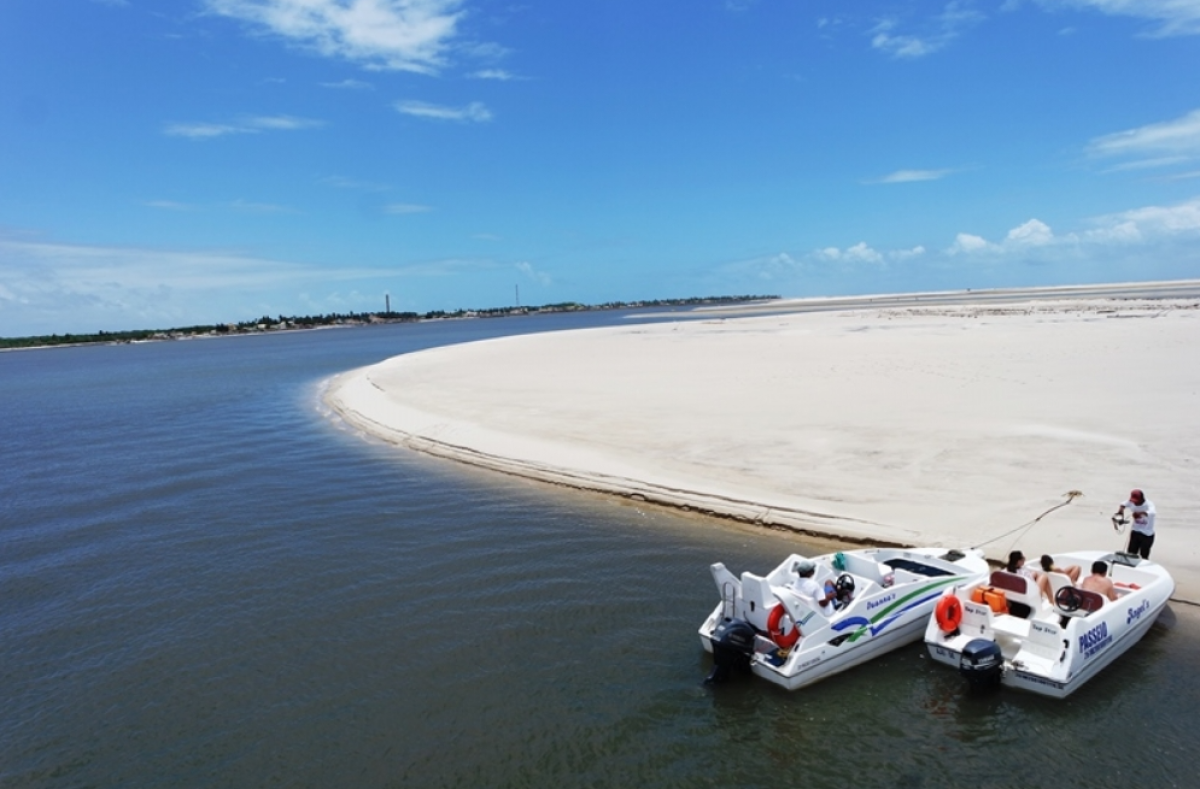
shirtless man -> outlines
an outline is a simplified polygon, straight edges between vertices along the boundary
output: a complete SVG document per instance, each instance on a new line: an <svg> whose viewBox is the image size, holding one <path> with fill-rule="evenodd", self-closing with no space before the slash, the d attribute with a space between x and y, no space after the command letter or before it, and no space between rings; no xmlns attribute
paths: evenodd
<svg viewBox="0 0 1200 789"><path fill-rule="evenodd" d="M1103 561L1096 560L1092 566L1092 574L1085 578L1080 585L1081 589L1098 593L1113 601L1117 600L1117 595L1112 581L1107 577L1108 565Z"/></svg>

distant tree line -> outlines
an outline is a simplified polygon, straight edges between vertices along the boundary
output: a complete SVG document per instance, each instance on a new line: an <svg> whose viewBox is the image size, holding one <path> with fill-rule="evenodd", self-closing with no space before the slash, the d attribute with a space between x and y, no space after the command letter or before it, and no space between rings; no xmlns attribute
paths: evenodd
<svg viewBox="0 0 1200 789"><path fill-rule="evenodd" d="M538 306L504 307L477 309L461 309L454 311L435 310L424 313L385 311L365 313L332 313L308 316L263 316L257 320L225 324L200 325L154 330L149 329L81 334L70 333L10 338L0 337L0 349L9 349L99 343L125 343L317 328L319 327L412 322L427 320L504 317L509 316L596 310L716 305L778 299L776 295L757 296L728 296L646 300L630 302L608 302L597 305L586 305L575 302L565 302Z"/></svg>

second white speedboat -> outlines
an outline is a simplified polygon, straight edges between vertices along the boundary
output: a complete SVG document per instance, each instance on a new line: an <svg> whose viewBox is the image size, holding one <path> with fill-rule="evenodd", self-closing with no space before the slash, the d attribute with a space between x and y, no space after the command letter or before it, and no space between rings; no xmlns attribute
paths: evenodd
<svg viewBox="0 0 1200 789"><path fill-rule="evenodd" d="M745 571L739 579L719 562L710 568L722 599L699 629L703 647L714 655L714 669L709 681L720 681L737 667L747 667L755 674L792 691L860 664L893 649L920 639L937 600L949 589L986 579L989 568L980 550L952 551L942 548L866 548L809 557L793 554L764 577ZM813 580L823 589L828 584L837 591L838 608L826 614L810 595L802 594L796 568L809 561L816 565Z"/></svg>
<svg viewBox="0 0 1200 789"><path fill-rule="evenodd" d="M955 667L973 685L999 684L1064 699L1141 639L1164 609L1176 585L1163 566L1130 554L1098 551L1077 551L1053 556L1056 564L1080 566L1086 575L1096 562L1103 563L1106 576L1113 582L1116 601L1074 586L1064 574L1047 573L1052 600L1047 599L1032 580L999 569L985 582L955 589L935 605L935 614L928 619L925 640L929 653L936 661Z"/></svg>

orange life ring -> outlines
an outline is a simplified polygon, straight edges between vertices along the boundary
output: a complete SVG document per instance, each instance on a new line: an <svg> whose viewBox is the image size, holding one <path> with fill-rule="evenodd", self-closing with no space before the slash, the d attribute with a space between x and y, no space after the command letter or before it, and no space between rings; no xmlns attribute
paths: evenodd
<svg viewBox="0 0 1200 789"><path fill-rule="evenodd" d="M950 593L943 596L938 603L935 610L935 615L938 626L944 633L951 633L958 629L963 617L963 610L961 602L955 594Z"/></svg>
<svg viewBox="0 0 1200 789"><path fill-rule="evenodd" d="M780 626L782 618L787 613L785 608L781 602L773 608L768 616L767 628L773 642L782 649L788 649L795 645L800 638L801 634L798 624L794 623L790 632L785 633Z"/></svg>

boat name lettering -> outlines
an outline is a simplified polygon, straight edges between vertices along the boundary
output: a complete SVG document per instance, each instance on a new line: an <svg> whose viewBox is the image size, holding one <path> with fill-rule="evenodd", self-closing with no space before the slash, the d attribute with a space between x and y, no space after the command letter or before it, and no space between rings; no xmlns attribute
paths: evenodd
<svg viewBox="0 0 1200 789"><path fill-rule="evenodd" d="M1017 672L1021 681L1032 684L1036 684L1058 689L1062 689L1064 685L1063 683L1040 677L1036 675L1025 672Z"/></svg>
<svg viewBox="0 0 1200 789"><path fill-rule="evenodd" d="M1150 610L1150 604L1148 600L1144 600L1139 607L1128 609L1127 624L1129 624L1138 619L1139 619Z"/></svg>
<svg viewBox="0 0 1200 789"><path fill-rule="evenodd" d="M1108 634L1107 623L1103 622L1079 636L1079 648L1085 659L1089 658L1112 643L1112 637Z"/></svg>
<svg viewBox="0 0 1200 789"><path fill-rule="evenodd" d="M1046 633L1054 635L1058 633L1058 629L1053 627L1042 624L1035 621L1031 621L1031 627L1035 632L1042 633Z"/></svg>
<svg viewBox="0 0 1200 789"><path fill-rule="evenodd" d="M867 605L867 609L870 610L894 601L896 597L894 593L875 600L869 601Z"/></svg>

